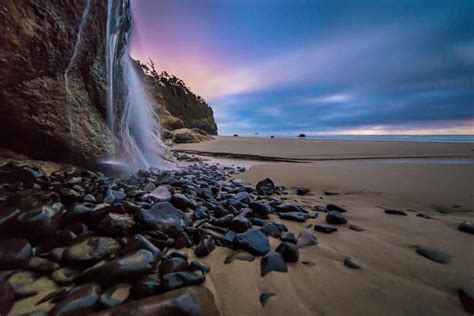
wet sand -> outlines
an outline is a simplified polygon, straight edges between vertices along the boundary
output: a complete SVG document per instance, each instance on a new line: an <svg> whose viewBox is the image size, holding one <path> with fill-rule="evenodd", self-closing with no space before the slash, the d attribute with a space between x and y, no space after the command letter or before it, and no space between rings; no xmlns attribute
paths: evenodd
<svg viewBox="0 0 474 316"><path fill-rule="evenodd" d="M237 177L253 184L266 177L272 178L276 184L286 186L290 194L285 197L309 207L331 203L345 206L348 211L345 215L349 224L340 226L338 231L331 234L315 233L320 241L318 245L300 249L300 262L289 265L288 273L272 272L261 278L259 261L251 262L235 261L227 265L222 264L230 250L220 247L202 261L211 264L212 269L205 284L214 292L218 306L224 315L465 315L457 295L457 289L467 285L473 279L474 255L472 248L474 236L457 230L458 224L464 221L474 221L474 163L439 163L401 162L385 163L378 161L325 161L306 163L259 163ZM328 153L309 148L300 148L293 144L278 154L288 157L334 157L338 155L372 157L383 154L405 156L423 155L442 156L469 156L472 144L412 143L337 141L337 146L324 141L325 147L334 150ZM268 143L274 140L236 138L240 149L247 153L267 155L285 147L270 146L248 147L252 143ZM428 247L452 256L451 262L445 264L435 263L415 253L415 246ZM313 231L307 224L324 224L325 213L304 223L284 221L291 231ZM214 142L192 145L193 150L223 150L221 138ZM351 257L363 267L359 270L350 269L342 264L345 257ZM275 292L262 309L258 296L263 292ZM385 215L385 208L405 210L408 216ZM304 186L312 191L306 196L295 196L295 186ZM347 228L350 223L365 228L362 233ZM329 196L323 195L326 190L339 192L339 195ZM432 219L417 217L418 212L430 215ZM293 140L293 142L318 144L310 140ZM276 239L270 238L273 248L280 244ZM228 152L236 152L235 147L223 148ZM303 265L302 261L312 261L315 265Z"/></svg>

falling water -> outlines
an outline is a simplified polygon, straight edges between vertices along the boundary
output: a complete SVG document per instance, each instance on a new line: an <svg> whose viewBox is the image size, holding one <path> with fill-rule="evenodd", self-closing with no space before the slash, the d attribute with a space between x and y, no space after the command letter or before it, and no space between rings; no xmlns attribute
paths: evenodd
<svg viewBox="0 0 474 316"><path fill-rule="evenodd" d="M74 48L73 54L65 70L64 75L65 86L66 94L66 105L65 109L69 127L70 140L72 141L73 137L72 138L73 128L73 122L71 113L71 109L73 98L73 96L69 88L69 74L73 67L81 44L81 38L85 23L90 10L90 4L91 0L87 0L86 5L82 14L80 23Z"/></svg>
<svg viewBox="0 0 474 316"><path fill-rule="evenodd" d="M159 136L159 122L158 117L153 108L136 68L137 66L130 56L129 38L131 29L130 24L130 9L128 0L108 0L107 8L108 12L107 23L106 49L108 94L107 99L107 119L109 128L113 131L119 142L120 152L112 152L110 161L121 162L129 172L139 169L147 169L151 167L163 166L163 159L165 148Z"/></svg>

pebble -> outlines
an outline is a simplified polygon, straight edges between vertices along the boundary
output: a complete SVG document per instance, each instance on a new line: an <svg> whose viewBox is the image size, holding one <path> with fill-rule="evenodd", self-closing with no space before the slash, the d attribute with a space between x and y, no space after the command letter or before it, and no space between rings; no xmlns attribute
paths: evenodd
<svg viewBox="0 0 474 316"><path fill-rule="evenodd" d="M458 296L460 301L466 312L470 314L474 314L474 281L471 280L469 284L463 287L458 290Z"/></svg>
<svg viewBox="0 0 474 316"><path fill-rule="evenodd" d="M276 248L276 252L278 252L283 258L286 262L297 262L299 259L299 252L297 247L295 244L283 242Z"/></svg>
<svg viewBox="0 0 474 316"><path fill-rule="evenodd" d="M264 292L260 294L260 302L262 306L263 308L267 302L270 298L271 297L276 295L275 293L269 292Z"/></svg>
<svg viewBox="0 0 474 316"><path fill-rule="evenodd" d="M351 258L350 257L346 257L344 260L344 265L352 269L361 269L361 266Z"/></svg>
<svg viewBox="0 0 474 316"><path fill-rule="evenodd" d="M107 257L112 255L116 253L120 250L120 246L118 242L113 239L109 237L97 237L93 236L85 239L66 248L63 253L63 260L67 263L74 265L78 265L89 266L98 262Z"/></svg>
<svg viewBox="0 0 474 316"><path fill-rule="evenodd" d="M330 233L336 232L338 229L335 227L328 226L322 225L314 225L314 230L318 232L321 232L329 234Z"/></svg>
<svg viewBox="0 0 474 316"><path fill-rule="evenodd" d="M393 215L403 216L407 216L407 213L403 211L399 210L387 209L385 211L386 214Z"/></svg>
<svg viewBox="0 0 474 316"><path fill-rule="evenodd" d="M266 178L266 179L259 181L256 186L256 191L257 189L258 194L263 195L271 195L273 194L275 190L275 186L273 182L270 178Z"/></svg>
<svg viewBox="0 0 474 316"><path fill-rule="evenodd" d="M298 187L296 191L296 194L299 195L304 195L310 192L310 190L306 188L302 187Z"/></svg>
<svg viewBox="0 0 474 316"><path fill-rule="evenodd" d="M215 242L213 237L209 235L206 235L201 241L195 249L194 254L198 257L202 257L206 256L212 252L215 248Z"/></svg>
<svg viewBox="0 0 474 316"><path fill-rule="evenodd" d="M297 240L297 247L300 248L308 246L316 245L318 242L316 236L309 232L304 231L300 233Z"/></svg>
<svg viewBox="0 0 474 316"><path fill-rule="evenodd" d="M268 239L266 235L259 230L255 229L251 229L242 234L237 234L235 238L235 242L237 246L255 255L264 255L270 251L270 247Z"/></svg>
<svg viewBox="0 0 474 316"><path fill-rule="evenodd" d="M158 201L169 201L171 198L171 194L166 186L162 185L159 186L148 194L151 197L157 200Z"/></svg>
<svg viewBox="0 0 474 316"><path fill-rule="evenodd" d="M333 204L328 204L326 207L327 210L330 211L337 211L341 213L347 212L348 211L344 208L340 206Z"/></svg>
<svg viewBox="0 0 474 316"><path fill-rule="evenodd" d="M464 222L460 224L459 224L458 228L460 231L472 234L474 234L474 224L470 222Z"/></svg>
<svg viewBox="0 0 474 316"><path fill-rule="evenodd" d="M443 264L446 264L450 262L452 258L448 255L439 251L438 251L431 249L418 246L417 245L416 249L416 253L432 261Z"/></svg>
<svg viewBox="0 0 474 316"><path fill-rule="evenodd" d="M288 271L286 262L285 261L282 256L278 253L273 251L271 251L261 259L261 275L262 277L272 271L282 272L286 272Z"/></svg>
<svg viewBox="0 0 474 316"><path fill-rule="evenodd" d="M339 225L346 224L347 222L347 221L341 213L337 211L329 211L326 216L326 222L329 224Z"/></svg>

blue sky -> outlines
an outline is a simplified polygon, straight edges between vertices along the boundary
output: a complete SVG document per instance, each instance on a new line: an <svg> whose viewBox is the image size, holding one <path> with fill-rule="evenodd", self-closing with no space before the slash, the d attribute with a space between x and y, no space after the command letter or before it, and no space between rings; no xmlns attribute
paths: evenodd
<svg viewBox="0 0 474 316"><path fill-rule="evenodd" d="M142 60L153 59L158 67L180 77L198 94L202 95L214 109L220 134L293 134L303 132L310 134L449 133L474 133L474 1L329 1L267 0L263 1L205 0L132 0L134 28L132 40L133 56Z"/></svg>

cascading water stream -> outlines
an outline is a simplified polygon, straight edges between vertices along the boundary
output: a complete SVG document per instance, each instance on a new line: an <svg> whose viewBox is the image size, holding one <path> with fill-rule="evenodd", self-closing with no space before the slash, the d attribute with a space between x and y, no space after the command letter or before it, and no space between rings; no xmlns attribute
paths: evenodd
<svg viewBox="0 0 474 316"><path fill-rule="evenodd" d="M90 8L91 0L87 0L84 10L82 14L80 23L77 35L73 54L65 70L64 75L65 86L66 94L66 104L65 109L69 127L69 137L71 142L73 139L72 135L73 133L73 123L71 109L73 98L73 96L69 88L69 74L73 67L75 63L82 40L81 39L85 23L89 14Z"/></svg>

